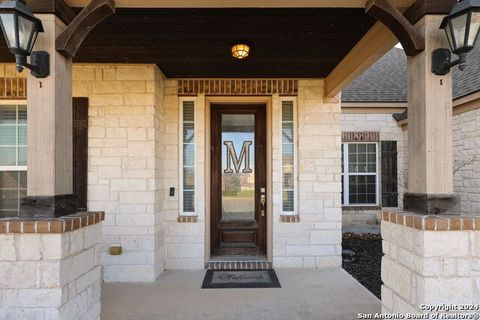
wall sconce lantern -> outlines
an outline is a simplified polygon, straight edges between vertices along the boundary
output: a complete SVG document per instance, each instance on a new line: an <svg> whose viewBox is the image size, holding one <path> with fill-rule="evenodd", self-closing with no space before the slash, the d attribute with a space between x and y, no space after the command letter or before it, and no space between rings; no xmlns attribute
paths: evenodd
<svg viewBox="0 0 480 320"><path fill-rule="evenodd" d="M39 32L44 32L42 23L38 18L34 17L31 9L26 6L24 0L19 0L15 1L5 1L0 6L0 23L8 48L15 56L17 72L22 72L24 67L30 69L33 76L40 78L48 77L50 73L50 65L48 52L40 51L32 52L34 46ZM27 63L27 56L31 56L31 64Z"/></svg>
<svg viewBox="0 0 480 320"><path fill-rule="evenodd" d="M250 49L249 45L245 44L237 44L233 46L232 46L231 50L232 54L233 57L240 60L245 59L249 56Z"/></svg>
<svg viewBox="0 0 480 320"><path fill-rule="evenodd" d="M465 0L456 4L449 15L444 18L439 29L445 30L450 46L451 50L443 48L435 50L432 54L432 72L437 75L444 75L449 73L452 67L458 65L460 70L464 70L466 66L466 60L467 54L475 47L480 29L480 0ZM459 59L451 62L451 52L459 56Z"/></svg>

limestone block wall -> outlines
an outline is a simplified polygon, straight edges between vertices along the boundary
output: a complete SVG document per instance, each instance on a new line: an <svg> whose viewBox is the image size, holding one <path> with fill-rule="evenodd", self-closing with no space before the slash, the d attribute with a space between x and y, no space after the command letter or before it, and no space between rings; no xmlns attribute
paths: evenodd
<svg viewBox="0 0 480 320"><path fill-rule="evenodd" d="M273 263L275 268L288 267L309 268L337 266L341 265L341 158L340 99L325 100L323 92L323 80L300 80L297 101L297 120L298 142L297 148L298 182L298 215L301 222L293 223L286 223L280 222L281 208L281 196L277 191L274 195L273 236ZM273 118L273 137L281 137L279 122L279 104L274 103ZM273 166L279 170L281 165L281 156L274 139ZM281 183L277 177L274 183Z"/></svg>
<svg viewBox="0 0 480 320"><path fill-rule="evenodd" d="M384 255L382 262L382 304L384 313L425 313L419 308L423 304L434 305L451 304L455 305L466 304L478 304L480 300L479 284L480 280L480 219L466 218L429 217L395 213L384 213L384 220L382 224L383 249Z"/></svg>
<svg viewBox="0 0 480 320"><path fill-rule="evenodd" d="M0 319L51 320L99 320L101 308L101 270L100 261L102 228L101 224L93 224L71 232L59 233L30 234L22 233L0 233Z"/></svg>
<svg viewBox="0 0 480 320"><path fill-rule="evenodd" d="M480 108L462 113L454 116L453 125L453 142L455 167L454 184L454 191L460 198L460 210L462 214L468 214L477 215L480 211Z"/></svg>
<svg viewBox="0 0 480 320"><path fill-rule="evenodd" d="M178 86L177 80L167 80L165 86L165 96L164 100L165 110L165 125L166 131L165 138L166 158L163 168L164 173L163 186L167 189L174 186L177 191L174 197L167 197L164 202L163 209L166 219L165 245L166 249L166 269L204 269L206 261L206 254L205 250L208 245L208 240L206 235L205 194L205 156L209 149L206 150L205 141L205 96L201 95L187 98L194 102L195 114L195 190L196 196L195 213L190 215L195 216L195 222L180 223L178 219L182 215L180 203L181 182L179 181L180 161L179 155L180 123L180 111L181 107L177 90Z"/></svg>
<svg viewBox="0 0 480 320"><path fill-rule="evenodd" d="M73 76L73 96L78 97L89 97L88 209L105 211L104 233L102 259L104 281L110 282L135 282L154 281L163 269L164 261L163 231L165 227L160 205L164 189L160 182L162 177L159 167L163 160L162 156L164 145L161 138L164 130L162 123L164 117L163 104L163 77L155 65L74 65ZM108 253L108 248L113 245L122 245L123 253L118 256L113 256Z"/></svg>

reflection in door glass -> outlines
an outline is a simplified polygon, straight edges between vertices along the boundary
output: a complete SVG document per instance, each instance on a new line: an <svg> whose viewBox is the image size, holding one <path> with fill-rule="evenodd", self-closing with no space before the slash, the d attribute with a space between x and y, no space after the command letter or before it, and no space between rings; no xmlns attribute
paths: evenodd
<svg viewBox="0 0 480 320"><path fill-rule="evenodd" d="M222 114L222 137L221 141L222 155L222 221L255 220L255 115L251 114Z"/></svg>

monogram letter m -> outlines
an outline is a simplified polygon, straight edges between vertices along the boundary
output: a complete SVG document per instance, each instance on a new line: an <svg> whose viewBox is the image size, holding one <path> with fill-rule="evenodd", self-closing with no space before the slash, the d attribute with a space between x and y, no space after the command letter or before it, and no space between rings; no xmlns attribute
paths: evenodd
<svg viewBox="0 0 480 320"><path fill-rule="evenodd" d="M243 145L241 150L240 157L237 157L236 151L234 145L232 141L224 141L224 146L225 144L227 150L226 168L223 172L227 174L230 173L240 173L240 169L243 161L245 161L245 166L241 173L251 173L253 172L250 166L250 146L252 145L252 141L244 141ZM232 168L232 161L234 166L235 172Z"/></svg>

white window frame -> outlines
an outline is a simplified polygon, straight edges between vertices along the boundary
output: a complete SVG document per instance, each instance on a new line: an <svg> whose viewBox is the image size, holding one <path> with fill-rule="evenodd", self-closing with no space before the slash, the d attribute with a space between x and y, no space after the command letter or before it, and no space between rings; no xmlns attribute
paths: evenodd
<svg viewBox="0 0 480 320"><path fill-rule="evenodd" d="M27 101L25 100L0 100L0 109L4 106L10 106L15 105L17 108L16 112L18 118L18 106L23 106L27 107L27 120L28 118L28 112ZM27 171L27 166L25 165L20 166L16 165L12 166L13 165L0 165L0 171ZM18 141L18 128L16 131L16 141ZM16 156L16 161L18 164L18 151L17 149ZM28 140L27 142L27 153L28 151ZM27 124L27 133L28 131L28 122ZM16 146L18 149L18 143ZM15 125L18 127L18 124Z"/></svg>
<svg viewBox="0 0 480 320"><path fill-rule="evenodd" d="M292 97L281 97L280 100L280 153L281 162L280 160L281 190L281 209L283 215L296 215L298 212L298 165L297 161L298 157L297 155L298 151L298 136L297 103L297 99ZM283 126L283 102L293 102L293 108L293 145L294 153L293 151L294 180L293 178L294 184L293 188L294 194L294 211L283 211L283 194L284 190L283 185Z"/></svg>
<svg viewBox="0 0 480 320"><path fill-rule="evenodd" d="M179 98L179 189L179 200L180 216L196 216L198 208L197 199L197 167L196 169L197 159L197 126L198 118L196 114L196 98L185 98ZM194 212L184 212L183 199L184 201L183 171L184 167L183 148L184 143L183 138L183 126L184 122L183 107L185 102L192 102L194 106L194 137L193 141L194 149L194 163L193 167L194 173L194 181L193 183L194 187L193 191L194 191Z"/></svg>
<svg viewBox="0 0 480 320"><path fill-rule="evenodd" d="M342 206L347 207L375 207L379 206L380 200L380 171L379 150L380 150L378 142L342 142L343 158L343 170L342 174L343 188L343 202ZM348 164L349 164L348 153L348 146L351 144L371 144L375 145L376 149L376 170L375 174L369 173L354 173L350 174ZM376 203L360 204L349 204L349 176L371 176L375 175L376 187Z"/></svg>

